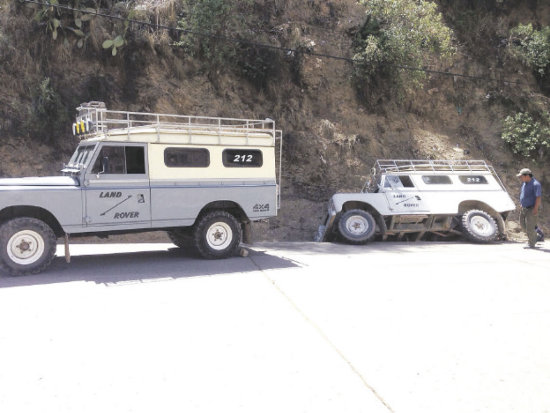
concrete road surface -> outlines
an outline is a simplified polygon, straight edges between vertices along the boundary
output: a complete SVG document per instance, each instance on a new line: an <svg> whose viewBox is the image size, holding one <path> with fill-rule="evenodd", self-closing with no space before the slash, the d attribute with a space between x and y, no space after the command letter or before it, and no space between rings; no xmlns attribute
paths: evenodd
<svg viewBox="0 0 550 413"><path fill-rule="evenodd" d="M478 245L459 243L374 243L367 246L303 243L270 243L254 245L248 256L219 261L205 261L179 251L170 244L96 245L74 245L72 264L66 264L60 256L46 273L18 278L0 277L0 413L38 412L72 413L271 412L275 413L417 412L506 412L535 413L550 412L550 244L536 250L524 250L521 244Z"/></svg>

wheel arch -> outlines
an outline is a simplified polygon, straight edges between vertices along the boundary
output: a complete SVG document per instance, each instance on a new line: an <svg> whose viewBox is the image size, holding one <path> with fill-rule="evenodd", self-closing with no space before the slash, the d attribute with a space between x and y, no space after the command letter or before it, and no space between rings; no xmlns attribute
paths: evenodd
<svg viewBox="0 0 550 413"><path fill-rule="evenodd" d="M481 201L475 200L467 200L469 201L464 201L459 204L458 213L459 215L463 215L467 211L474 209L482 210L488 213L496 220L500 234L505 234L505 227L504 218L502 214L497 211L489 205Z"/></svg>
<svg viewBox="0 0 550 413"><path fill-rule="evenodd" d="M40 207L25 205L21 205L19 206L11 206L3 209L0 213L0 222L4 222L14 218L26 217L39 219L51 227L57 238L61 237L66 233L57 219L52 213L45 209Z"/></svg>
<svg viewBox="0 0 550 413"><path fill-rule="evenodd" d="M249 219L241 206L237 203L233 201L225 200L215 201L208 204L203 207L198 215L197 219L202 216L212 211L219 210L226 211L230 213L241 223L248 223Z"/></svg>
<svg viewBox="0 0 550 413"><path fill-rule="evenodd" d="M381 215L376 208L375 208L370 204L366 202L361 201L357 201L353 200L355 201L349 201L345 202L342 206L342 212L346 212L353 209L358 209L366 211L370 213L374 216Z"/></svg>

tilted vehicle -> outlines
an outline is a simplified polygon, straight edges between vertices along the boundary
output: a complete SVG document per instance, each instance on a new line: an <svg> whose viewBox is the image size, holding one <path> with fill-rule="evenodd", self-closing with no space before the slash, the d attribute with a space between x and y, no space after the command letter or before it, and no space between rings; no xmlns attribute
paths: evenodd
<svg viewBox="0 0 550 413"><path fill-rule="evenodd" d="M67 257L69 236L105 235L165 229L174 243L181 247L193 246L205 258L224 258L236 252L252 221L265 219L276 215L279 205L280 158L281 133L271 119L259 120L200 117L107 110L102 102L91 102L80 105L73 131L82 138L61 176L0 179L0 271L15 275L39 272L47 267L55 255L57 239L64 237Z"/></svg>
<svg viewBox="0 0 550 413"><path fill-rule="evenodd" d="M332 196L329 202L327 215L316 236L316 241L328 241L339 237L348 243L361 244L370 241L378 234L385 240L390 236L402 237L406 234L414 234L418 240L428 232L444 236L455 233L463 235L474 242L491 242L504 235L505 229L505 220L508 214L515 209L515 205L493 167L482 160L378 160L371 171L371 178L360 193L338 193Z"/></svg>

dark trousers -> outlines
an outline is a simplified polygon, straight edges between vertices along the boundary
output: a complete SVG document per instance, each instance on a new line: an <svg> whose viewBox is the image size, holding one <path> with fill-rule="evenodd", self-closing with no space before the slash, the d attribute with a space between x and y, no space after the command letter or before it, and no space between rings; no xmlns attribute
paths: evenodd
<svg viewBox="0 0 550 413"><path fill-rule="evenodd" d="M526 232L529 242L529 246L534 247L537 241L537 234L535 228L537 224L537 216L533 214L533 208L525 208L521 207L520 216L519 218L521 226L524 232Z"/></svg>

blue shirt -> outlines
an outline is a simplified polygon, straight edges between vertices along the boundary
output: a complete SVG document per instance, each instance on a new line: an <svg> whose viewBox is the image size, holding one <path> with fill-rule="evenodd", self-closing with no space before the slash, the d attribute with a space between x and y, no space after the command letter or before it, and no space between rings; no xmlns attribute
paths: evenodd
<svg viewBox="0 0 550 413"><path fill-rule="evenodd" d="M532 208L535 204L536 198L542 196L542 190L541 185L535 178L531 178L530 182L525 182L522 184L520 196L520 203L522 207L527 208Z"/></svg>

